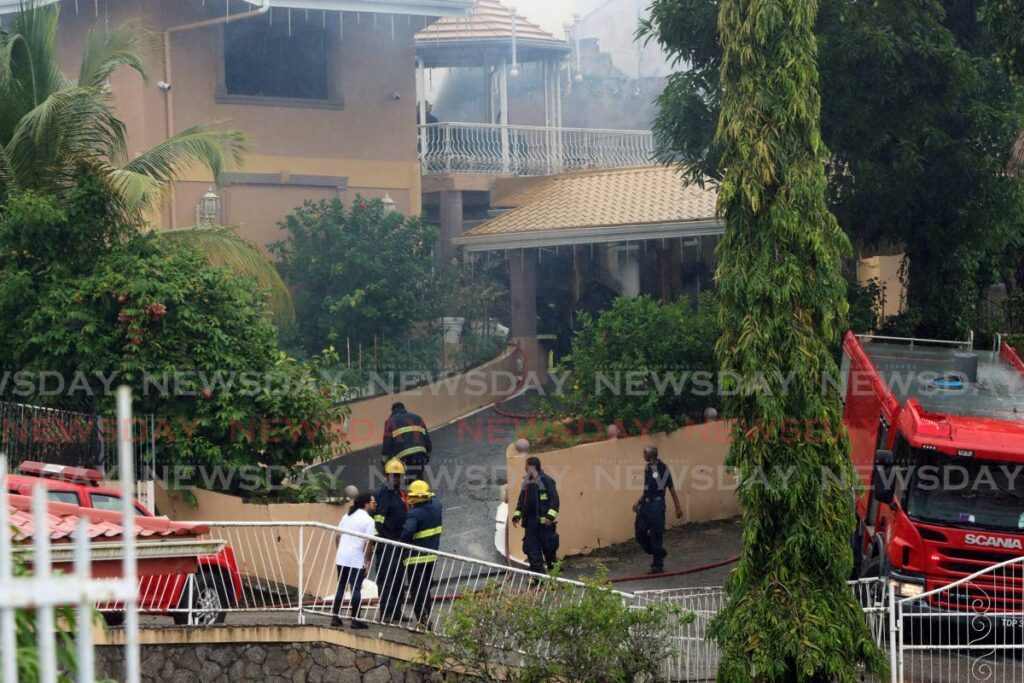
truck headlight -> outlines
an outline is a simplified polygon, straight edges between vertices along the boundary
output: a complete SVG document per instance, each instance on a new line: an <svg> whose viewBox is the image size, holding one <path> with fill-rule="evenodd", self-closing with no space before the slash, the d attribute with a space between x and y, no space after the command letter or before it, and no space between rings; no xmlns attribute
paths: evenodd
<svg viewBox="0 0 1024 683"><path fill-rule="evenodd" d="M924 592L924 584L916 583L894 579L891 579L889 583L893 588L895 595L904 598L911 598L920 595Z"/></svg>

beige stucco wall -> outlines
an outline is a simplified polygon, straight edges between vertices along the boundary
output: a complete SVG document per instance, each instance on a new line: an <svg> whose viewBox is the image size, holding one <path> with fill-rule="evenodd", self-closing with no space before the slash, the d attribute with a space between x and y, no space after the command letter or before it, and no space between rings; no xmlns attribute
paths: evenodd
<svg viewBox="0 0 1024 683"><path fill-rule="evenodd" d="M340 23L338 13L292 11L292 22L326 22L330 33L333 84L344 102L344 108L275 106L216 102L215 94L223 57L220 25L172 33L171 50L173 114L175 131L201 121L215 121L247 133L252 145L244 172L347 177L347 188L339 195L349 201L357 194L373 198L388 193L402 213L415 214L422 210L415 124L415 80L412 36L427 20L414 17L348 13ZM193 1L161 2L157 0L111 0L100 5L98 17L92 3L62 2L58 55L67 73L77 73L85 34L96 22L138 21L154 34L154 46L147 64L149 83L125 69L111 80L116 110L127 126L129 156L163 141L167 131L167 95L156 85L164 76L161 34L170 27L224 15L224 4ZM338 195L332 188L285 185L235 185L221 189L223 222L240 224L240 231L262 245L281 238L276 223L304 199ZM213 179L199 169L187 171L175 194L177 225L194 223L196 201ZM274 9L274 21L288 21L285 9ZM266 15L242 21L269 21ZM170 211L165 211L160 221L167 225ZM232 12L242 12L241 5L232 5Z"/></svg>
<svg viewBox="0 0 1024 683"><path fill-rule="evenodd" d="M561 506L558 521L561 556L586 553L598 548L627 541L634 537L634 514L631 509L643 490L643 447L649 444L658 447L661 458L671 469L683 512L683 519L676 519L670 498L667 504L668 526L728 518L740 513L735 493L736 478L723 467L730 443L730 425L724 421L681 428L675 432L603 441L538 454L544 470L556 480ZM527 455L520 454L511 445L507 452L509 483L510 514L514 507ZM508 546L514 558L522 559L522 529L506 524L509 534Z"/></svg>
<svg viewBox="0 0 1024 683"><path fill-rule="evenodd" d="M397 401L403 402L407 409L421 415L431 431L475 410L492 404L497 400L510 395L515 378L521 371L521 362L518 352L509 347L502 355L470 371L444 380L406 391L383 395L350 404L351 411L346 436L353 451L381 444L384 423L390 414L390 406ZM497 395L490 389L498 389Z"/></svg>
<svg viewBox="0 0 1024 683"><path fill-rule="evenodd" d="M900 314L904 310L906 291L900 276L900 270L906 255L902 254L879 255L858 259L857 273L858 283L862 286L866 286L871 280L875 280L883 287L884 300L878 313L883 317Z"/></svg>

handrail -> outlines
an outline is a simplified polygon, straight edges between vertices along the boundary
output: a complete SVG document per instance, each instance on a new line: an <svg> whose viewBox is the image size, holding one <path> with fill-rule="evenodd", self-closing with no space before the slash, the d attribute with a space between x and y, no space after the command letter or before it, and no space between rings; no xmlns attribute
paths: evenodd
<svg viewBox="0 0 1024 683"><path fill-rule="evenodd" d="M554 131L588 133L647 136L653 136L652 131L640 129L606 129L571 127L562 127L508 124L509 125L468 122L437 122L439 123L418 124L420 128L431 129L438 129L454 127L465 128L474 128L499 131L504 128L511 130L523 130L543 132Z"/></svg>
<svg viewBox="0 0 1024 683"><path fill-rule="evenodd" d="M973 348L973 330L967 340L959 341L934 339L907 337L891 336L879 335L867 333L858 333L854 335L860 340L869 341L877 340L892 341L909 342L912 347L914 343L919 343L954 346L969 348Z"/></svg>

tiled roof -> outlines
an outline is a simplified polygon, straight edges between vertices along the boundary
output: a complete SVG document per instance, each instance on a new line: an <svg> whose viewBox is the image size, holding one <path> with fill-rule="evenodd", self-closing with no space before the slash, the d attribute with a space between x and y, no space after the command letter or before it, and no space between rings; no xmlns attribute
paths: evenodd
<svg viewBox="0 0 1024 683"><path fill-rule="evenodd" d="M515 208L480 225L465 233L461 238L468 244L476 237L597 228L670 224L716 220L717 191L709 184L703 189L695 184L686 184L676 169L662 166L640 167L576 172L555 176L527 186L520 191L496 200L496 206Z"/></svg>
<svg viewBox="0 0 1024 683"><path fill-rule="evenodd" d="M446 17L428 26L415 35L416 42L437 41L477 41L496 40L505 41L511 39L514 16L516 40L535 41L545 41L560 44L566 43L540 27L524 18L496 0L479 0L466 17Z"/></svg>
<svg viewBox="0 0 1024 683"><path fill-rule="evenodd" d="M47 519L49 536L52 541L70 540L81 519L89 520L89 537L93 540L119 540L124 534L121 512L86 508L64 503L49 502ZM151 517L135 516L135 534L136 538L183 537L201 536L210 530L205 525L172 521L164 517ZM13 532L12 541L22 541L32 538L36 533L31 512L31 497L10 495L8 501L11 525L17 530Z"/></svg>

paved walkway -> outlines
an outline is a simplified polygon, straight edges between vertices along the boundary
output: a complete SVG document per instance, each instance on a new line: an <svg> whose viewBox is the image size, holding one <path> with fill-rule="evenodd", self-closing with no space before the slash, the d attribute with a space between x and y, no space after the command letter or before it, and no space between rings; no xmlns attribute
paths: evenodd
<svg viewBox="0 0 1024 683"><path fill-rule="evenodd" d="M499 415L489 408L444 427L431 430L433 450L427 476L444 506L444 532L442 536L442 550L482 560L503 561L494 546L495 513L499 504L500 488L507 480L505 453L508 444L515 439L516 421ZM379 446L353 452L314 468L338 477L344 485L353 484L362 490L378 488L381 484ZM527 400L524 396L505 402L502 407L509 412L527 412Z"/></svg>

